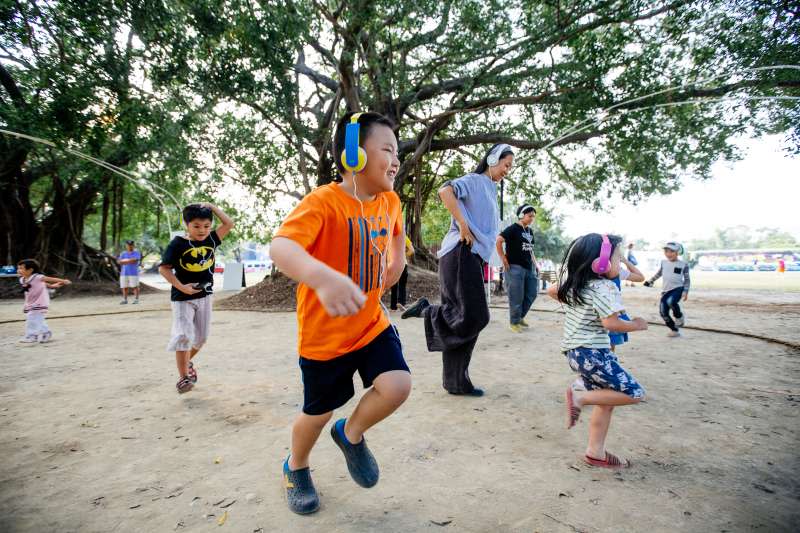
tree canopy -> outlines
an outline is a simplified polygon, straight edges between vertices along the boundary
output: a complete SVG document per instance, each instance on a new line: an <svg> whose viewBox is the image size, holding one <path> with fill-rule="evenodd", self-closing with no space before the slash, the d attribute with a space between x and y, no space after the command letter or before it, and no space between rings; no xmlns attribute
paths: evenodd
<svg viewBox="0 0 800 533"><path fill-rule="evenodd" d="M4 128L40 136L141 173L179 198L225 196L234 187L253 194L256 202L249 207L250 229L263 235L288 203L335 177L330 145L334 122L345 110L374 110L395 121L402 165L394 184L406 208L407 227L418 248L422 242L424 215L442 181L469 171L493 142L506 142L519 150L507 189L511 195L535 200L547 194L596 204L613 193L631 201L676 189L683 177L707 178L714 161L739 157L732 139L741 135L786 134L787 148L800 153L800 103L791 99L800 96L800 10L791 3L763 0L586 0L576 1L396 0L392 2L300 0L103 1L91 3L27 1L0 7L0 122ZM164 209L144 191L124 193L123 178L57 151L3 136L0 177L3 207L4 258L74 250L62 256L72 263L85 262L82 224L87 218L104 232L111 211L113 234L120 235L136 208L151 227Z"/></svg>

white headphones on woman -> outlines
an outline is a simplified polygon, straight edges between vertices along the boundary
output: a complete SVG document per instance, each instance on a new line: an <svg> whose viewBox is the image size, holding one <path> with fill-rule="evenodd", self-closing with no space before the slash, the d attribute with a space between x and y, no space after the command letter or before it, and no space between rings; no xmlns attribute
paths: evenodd
<svg viewBox="0 0 800 533"><path fill-rule="evenodd" d="M510 150L512 148L507 144L500 144L490 151L490 152L486 157L486 161L489 167L493 167L498 165L500 158L501 154L506 150Z"/></svg>

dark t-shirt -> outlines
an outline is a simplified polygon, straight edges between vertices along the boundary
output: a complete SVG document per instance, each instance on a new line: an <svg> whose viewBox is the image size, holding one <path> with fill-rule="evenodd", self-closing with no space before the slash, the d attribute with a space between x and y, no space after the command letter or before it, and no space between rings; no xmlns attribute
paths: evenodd
<svg viewBox="0 0 800 533"><path fill-rule="evenodd" d="M534 239L533 234L530 228L523 228L522 224L514 223L504 229L500 234L504 238L506 245L506 255L509 263L521 266L527 269L533 269L532 258Z"/></svg>
<svg viewBox="0 0 800 533"><path fill-rule="evenodd" d="M162 257L162 265L171 266L177 279L184 284L213 283L213 275L215 260L215 249L223 242L213 230L208 237L202 241L190 241L187 237L176 236L169 244ZM185 294L173 286L171 290L171 301L182 301L203 298L213 291L210 284L206 289L192 295Z"/></svg>

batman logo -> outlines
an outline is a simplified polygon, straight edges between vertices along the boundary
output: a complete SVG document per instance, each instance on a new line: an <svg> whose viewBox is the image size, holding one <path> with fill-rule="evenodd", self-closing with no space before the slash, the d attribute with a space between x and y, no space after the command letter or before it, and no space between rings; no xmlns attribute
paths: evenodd
<svg viewBox="0 0 800 533"><path fill-rule="evenodd" d="M192 247L185 251L179 261L181 268L190 272L201 272L212 268L214 264L214 248L208 246Z"/></svg>

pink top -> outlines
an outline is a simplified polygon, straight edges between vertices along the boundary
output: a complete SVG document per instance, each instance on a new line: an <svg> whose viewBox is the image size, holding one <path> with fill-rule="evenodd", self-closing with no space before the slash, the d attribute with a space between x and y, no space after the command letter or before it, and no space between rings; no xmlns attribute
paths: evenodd
<svg viewBox="0 0 800 533"><path fill-rule="evenodd" d="M48 289L44 280L44 274L34 274L29 278L20 278L20 282L25 292L25 298L24 313L31 311L38 311L44 313L48 310L50 298Z"/></svg>

